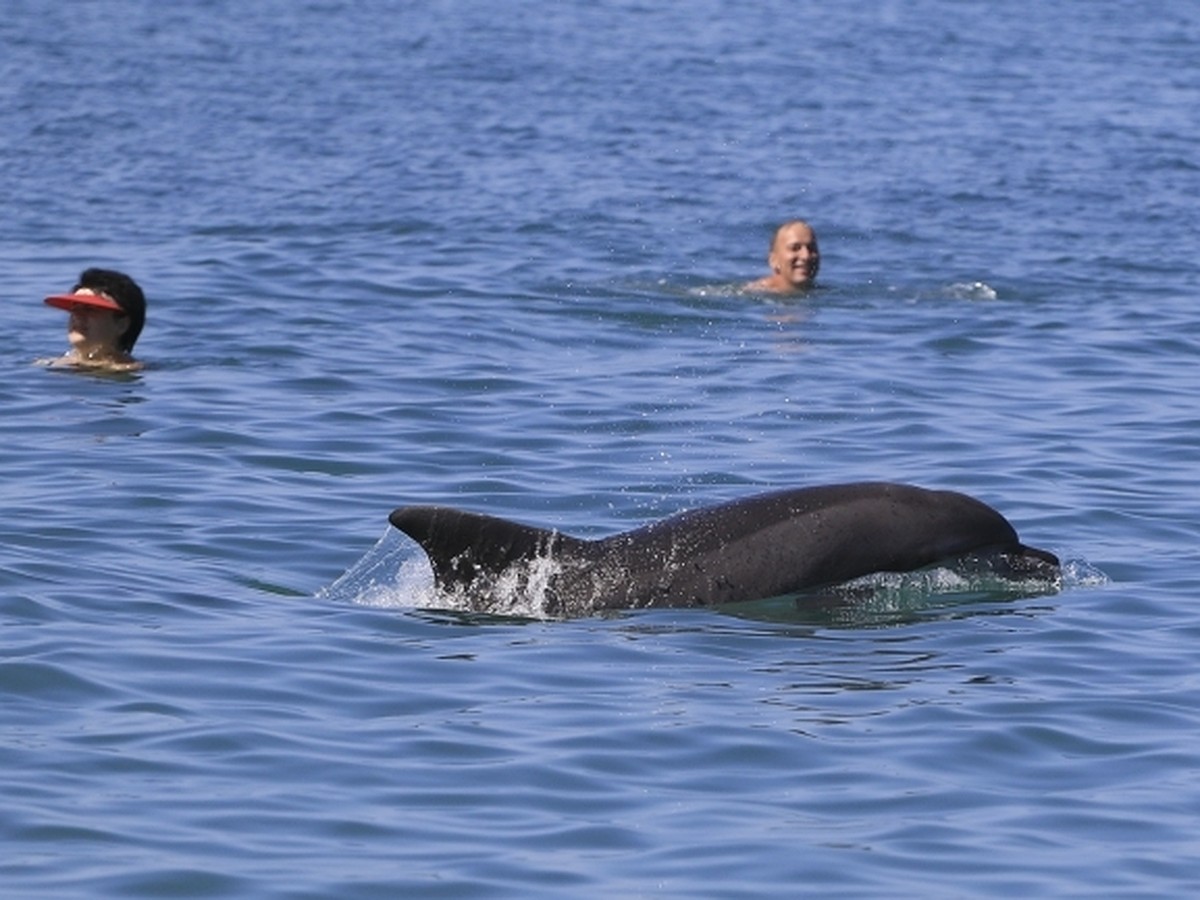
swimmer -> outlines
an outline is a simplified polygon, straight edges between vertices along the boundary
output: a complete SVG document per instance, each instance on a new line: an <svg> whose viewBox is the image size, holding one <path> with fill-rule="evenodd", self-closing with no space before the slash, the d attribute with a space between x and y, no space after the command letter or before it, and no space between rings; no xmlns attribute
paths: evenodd
<svg viewBox="0 0 1200 900"><path fill-rule="evenodd" d="M133 279L121 272L90 267L81 274L78 282L70 293L54 295L45 298L45 304L70 312L67 337L72 348L61 357L41 362L56 367L67 366L118 372L135 371L143 366L130 355L133 347L144 326L146 303L142 290Z"/></svg>
<svg viewBox="0 0 1200 900"><path fill-rule="evenodd" d="M805 220L791 220L779 226L774 235L767 259L772 274L744 285L743 289L749 291L784 294L800 292L812 287L819 269L820 257L816 232Z"/></svg>

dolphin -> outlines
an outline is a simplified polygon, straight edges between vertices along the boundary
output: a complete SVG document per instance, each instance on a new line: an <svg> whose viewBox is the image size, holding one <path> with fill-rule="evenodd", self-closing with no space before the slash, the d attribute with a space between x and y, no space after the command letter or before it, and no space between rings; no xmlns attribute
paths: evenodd
<svg viewBox="0 0 1200 900"><path fill-rule="evenodd" d="M1021 544L1013 527L1001 514L978 499L959 493L892 483L866 482L779 490L685 512L605 538L588 540L495 517L442 506L408 506L395 509L389 517L390 524L416 541L430 558L436 590L452 594L477 612L513 609L514 598L534 596L547 616L574 616L607 609L722 605L804 592L880 572L906 572L943 562L973 560L1006 577L1056 581L1062 574L1054 554Z"/></svg>

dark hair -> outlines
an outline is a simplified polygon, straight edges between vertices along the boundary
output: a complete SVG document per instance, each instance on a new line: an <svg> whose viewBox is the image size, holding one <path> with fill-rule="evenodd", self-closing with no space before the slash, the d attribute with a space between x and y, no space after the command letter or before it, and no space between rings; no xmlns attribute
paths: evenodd
<svg viewBox="0 0 1200 900"><path fill-rule="evenodd" d="M77 291L81 288L88 288L108 296L120 306L123 313L129 320L129 325L119 339L119 348L126 353L130 353L144 326L146 309L146 303L143 291L131 277L118 271L95 268L89 268L82 272L73 291Z"/></svg>

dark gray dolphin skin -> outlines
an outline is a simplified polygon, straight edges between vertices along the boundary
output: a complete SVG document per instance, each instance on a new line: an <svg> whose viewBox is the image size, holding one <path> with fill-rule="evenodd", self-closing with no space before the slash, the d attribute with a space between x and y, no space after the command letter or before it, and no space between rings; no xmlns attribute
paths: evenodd
<svg viewBox="0 0 1200 900"><path fill-rule="evenodd" d="M394 509L388 521L423 547L432 564L437 590L455 593L477 611L497 610L514 591L544 591L544 614L568 616L615 608L680 607L726 604L803 592L879 572L907 572L937 563L970 558L1007 577L1049 580L1060 577L1059 561L1052 553L1021 545L1014 527L992 507L964 494L889 483L853 483L777 491L683 513L602 539L587 540L490 516L440 506L411 506Z"/></svg>

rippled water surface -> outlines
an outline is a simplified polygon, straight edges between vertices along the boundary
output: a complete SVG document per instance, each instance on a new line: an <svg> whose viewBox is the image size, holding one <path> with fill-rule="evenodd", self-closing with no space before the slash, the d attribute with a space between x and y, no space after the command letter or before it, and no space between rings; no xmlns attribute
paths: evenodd
<svg viewBox="0 0 1200 900"><path fill-rule="evenodd" d="M1200 613L1200 416L1197 412L1200 7L1122 2L698 3L236 2L14 2L0 24L0 157L6 188L0 227L8 327L0 386L0 693L0 887L11 897L327 897L1186 896L1200 887ZM1004 592L930 573L815 608L781 598L723 610L662 610L557 620L433 610L423 554L386 525L396 505L443 503L597 538L685 509L779 487L871 479L963 490L999 508L1024 538L1067 561L1061 590ZM32 365L65 349L63 314L40 303L91 264L126 269L145 287L151 306L135 376L101 377ZM772 227L799 214L817 226L823 257L820 289L793 301L745 295L737 286L761 273Z"/></svg>

